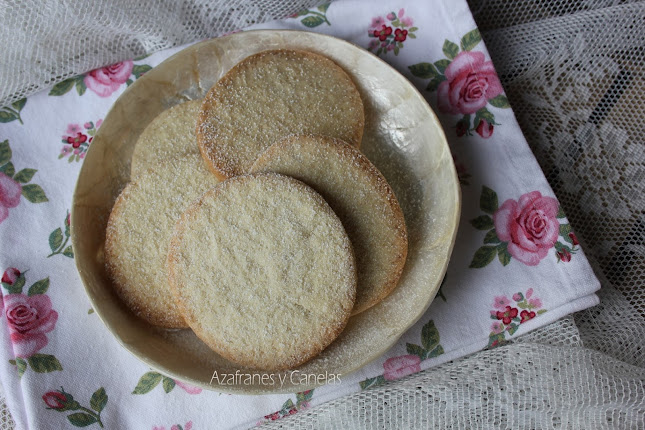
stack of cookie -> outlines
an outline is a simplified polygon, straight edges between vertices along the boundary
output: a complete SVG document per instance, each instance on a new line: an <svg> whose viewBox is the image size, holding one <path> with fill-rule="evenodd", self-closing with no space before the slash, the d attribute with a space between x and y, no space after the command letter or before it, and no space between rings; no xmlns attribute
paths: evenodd
<svg viewBox="0 0 645 430"><path fill-rule="evenodd" d="M407 235L403 215L392 190L381 173L359 150L365 120L361 97L350 77L336 63L319 54L291 49L260 52L241 61L211 88L204 99L183 103L163 112L141 133L131 161L131 181L119 195L111 212L106 233L106 262L116 293L132 311L153 325L170 328L190 328L212 349L229 360L249 368L270 371L294 368L317 355L341 333L350 317L379 303L397 286L407 255Z"/></svg>

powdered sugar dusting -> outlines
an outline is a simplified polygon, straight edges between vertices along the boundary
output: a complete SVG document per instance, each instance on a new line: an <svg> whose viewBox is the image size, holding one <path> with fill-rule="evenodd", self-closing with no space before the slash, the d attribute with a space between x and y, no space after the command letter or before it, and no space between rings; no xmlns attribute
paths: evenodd
<svg viewBox="0 0 645 430"><path fill-rule="evenodd" d="M176 158L191 158L195 164L201 163L201 159L195 131L198 113L202 105L202 100L193 100L174 106L158 115L144 130L139 137L135 146L131 162L131 177L134 178L154 164Z"/></svg>
<svg viewBox="0 0 645 430"><path fill-rule="evenodd" d="M171 276L189 324L208 345L230 360L258 368L273 369L293 367L317 354L337 336L346 323L354 303L356 275L351 245L339 219L320 196L301 182L276 174L234 177L207 193L184 214L174 237L170 256Z"/></svg>
<svg viewBox="0 0 645 430"><path fill-rule="evenodd" d="M203 155L226 177L246 172L260 152L279 139L292 133L306 133L323 134L343 139L358 147L362 136L364 121L363 105L359 93L351 80L343 70L330 60L317 54L301 51L280 50L263 52L250 57L238 64L217 83L206 95L200 116L197 133Z"/></svg>
<svg viewBox="0 0 645 430"><path fill-rule="evenodd" d="M118 294L135 313L153 324L169 327L181 327L185 325L168 287L165 265L168 244L176 220L192 200L200 196L203 192L216 185L218 181L206 168L203 163L195 164L191 159L179 159L173 161L154 165L126 187L118 198L110 217L106 233L106 262Z"/></svg>
<svg viewBox="0 0 645 430"><path fill-rule="evenodd" d="M322 136L291 136L273 145L260 156L251 169L252 173L271 171L291 176L308 184L323 196L340 218L352 242L356 257L358 276L358 287L355 313L361 312L377 303L396 286L403 269L407 254L407 235L403 215L395 196L384 177L366 157L345 142Z"/></svg>

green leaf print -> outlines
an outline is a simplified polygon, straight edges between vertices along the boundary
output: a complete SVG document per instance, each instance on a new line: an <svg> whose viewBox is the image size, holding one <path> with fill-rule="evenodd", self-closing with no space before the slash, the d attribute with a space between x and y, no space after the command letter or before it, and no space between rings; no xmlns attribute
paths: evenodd
<svg viewBox="0 0 645 430"><path fill-rule="evenodd" d="M166 393L170 393L175 386L176 385L175 381L172 378L166 377L164 375L162 384L163 388Z"/></svg>
<svg viewBox="0 0 645 430"><path fill-rule="evenodd" d="M427 354L427 350L422 347L418 345L409 343L406 343L406 351L411 355L415 355L419 357L422 361L426 358Z"/></svg>
<svg viewBox="0 0 645 430"><path fill-rule="evenodd" d="M475 253L471 262L469 266L471 268L482 268L489 264L495 257L497 253L497 248L494 246L481 246Z"/></svg>
<svg viewBox="0 0 645 430"><path fill-rule="evenodd" d="M463 51L469 51L473 49L481 40L481 36L478 29L474 29L463 36L461 40L461 47Z"/></svg>
<svg viewBox="0 0 645 430"><path fill-rule="evenodd" d="M443 75L439 75L431 80L428 84L426 88L427 91L436 91L441 83L442 82L446 80L445 76Z"/></svg>
<svg viewBox="0 0 645 430"><path fill-rule="evenodd" d="M28 184L22 187L22 195L29 201L33 203L40 203L49 201L43 189L39 185L35 184Z"/></svg>
<svg viewBox="0 0 645 430"><path fill-rule="evenodd" d="M433 320L431 320L423 326L421 334L421 342L424 349L428 351L432 349L438 345L440 338L439 333L434 324Z"/></svg>
<svg viewBox="0 0 645 430"><path fill-rule="evenodd" d="M19 119L19 117L16 112L14 112L10 110L0 110L0 123L6 123Z"/></svg>
<svg viewBox="0 0 645 430"><path fill-rule="evenodd" d="M486 186L482 186L482 189L480 197L480 208L482 211L492 215L497 211L498 207L498 198L496 192Z"/></svg>
<svg viewBox="0 0 645 430"><path fill-rule="evenodd" d="M57 84L50 90L49 95L52 96L60 96L70 91L75 85L77 81L77 77L72 77L61 82Z"/></svg>
<svg viewBox="0 0 645 430"><path fill-rule="evenodd" d="M427 79L432 79L438 77L440 74L436 69L434 65L426 62L415 64L408 67L413 75L420 78Z"/></svg>
<svg viewBox="0 0 645 430"><path fill-rule="evenodd" d="M459 52L459 46L456 44L448 40L445 40L444 44L442 49L447 58L451 60L455 58Z"/></svg>
<svg viewBox="0 0 645 430"><path fill-rule="evenodd" d="M15 173L15 168L12 162L10 162L10 161L0 167L0 171L10 177L12 177Z"/></svg>
<svg viewBox="0 0 645 430"><path fill-rule="evenodd" d="M19 277L15 280L13 284L9 284L4 282L2 282L2 286L7 290L8 294L18 294L22 292L22 289L26 282L25 275L24 273L21 273Z"/></svg>
<svg viewBox="0 0 645 430"><path fill-rule="evenodd" d="M30 366L35 372L40 373L46 373L56 371L61 371L63 370L62 366L56 357L52 355L42 354L35 354L30 357L27 360Z"/></svg>
<svg viewBox="0 0 645 430"><path fill-rule="evenodd" d="M499 244L498 243L497 248L498 258L501 264L504 266L508 265L510 262L512 257L507 248L508 244L507 242L503 242Z"/></svg>
<svg viewBox="0 0 645 430"><path fill-rule="evenodd" d="M85 427L98 422L97 418L87 413L81 412L77 412L79 413L74 413L67 416L67 417L71 424L77 427Z"/></svg>
<svg viewBox="0 0 645 430"><path fill-rule="evenodd" d="M495 244L500 243L500 239L497 236L496 231L493 227L493 229L489 230L486 235L484 239L484 243L487 244Z"/></svg>
<svg viewBox="0 0 645 430"><path fill-rule="evenodd" d="M3 140L5 141L0 142L0 165L4 165L10 161L12 156L12 152L10 148L8 140Z"/></svg>
<svg viewBox="0 0 645 430"><path fill-rule="evenodd" d="M383 375L379 375L379 376L372 378L368 378L358 383L361 388L361 391L372 387L383 385L386 381Z"/></svg>
<svg viewBox="0 0 645 430"><path fill-rule="evenodd" d="M162 381L163 375L156 372L150 372L146 373L141 377L136 386L132 394L145 394L149 392L153 389Z"/></svg>
<svg viewBox="0 0 645 430"><path fill-rule="evenodd" d="M25 168L16 173L13 179L18 182L21 183L25 183L29 182L37 171L38 170L34 169Z"/></svg>
<svg viewBox="0 0 645 430"><path fill-rule="evenodd" d="M28 292L28 296L31 296L39 294L45 294L47 291L49 287L50 283L49 277L45 278L36 282L29 288Z"/></svg>
<svg viewBox="0 0 645 430"><path fill-rule="evenodd" d="M96 423L99 427L104 428L104 424L101 420L101 413L107 404L108 398L105 388L101 387L92 394L90 401L90 405L91 409L83 406L61 387L61 390L51 391L46 393L42 397L49 410L66 413L70 411L79 411L67 415L68 422L77 427L86 427Z"/></svg>
<svg viewBox="0 0 645 430"><path fill-rule="evenodd" d="M444 74L446 68L450 65L451 61L447 59L443 59L436 61L434 64L437 69L440 72L438 73Z"/></svg>
<svg viewBox="0 0 645 430"><path fill-rule="evenodd" d="M16 363L15 364L17 367L19 377L23 377L22 376L25 372L28 366L28 364L23 358L17 357L16 360L12 364ZM11 359L10 362L12 361Z"/></svg>
<svg viewBox="0 0 645 430"><path fill-rule="evenodd" d="M479 230L482 230L486 231L491 229L495 227L494 226L493 220L490 216L486 215L481 215L470 221L471 225L475 228Z"/></svg>
<svg viewBox="0 0 645 430"><path fill-rule="evenodd" d="M63 242L64 236L63 238L63 233L61 228L58 228L52 232L49 237L49 243L50 249L54 252L60 248Z"/></svg>
<svg viewBox="0 0 645 430"><path fill-rule="evenodd" d="M499 108L510 108L510 104L506 96L504 95L499 95L487 101L493 106Z"/></svg>
<svg viewBox="0 0 645 430"><path fill-rule="evenodd" d="M324 23L325 21L322 17L318 16L309 16L302 19L301 23L307 27L312 28L316 27Z"/></svg>
<svg viewBox="0 0 645 430"><path fill-rule="evenodd" d="M90 407L97 412L101 412L106 405L108 401L108 397L104 388L102 387L95 391L90 400Z"/></svg>

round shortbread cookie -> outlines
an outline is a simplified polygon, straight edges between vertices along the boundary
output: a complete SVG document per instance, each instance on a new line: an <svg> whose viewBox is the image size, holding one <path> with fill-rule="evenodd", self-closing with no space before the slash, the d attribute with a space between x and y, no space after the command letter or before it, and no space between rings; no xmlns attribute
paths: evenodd
<svg viewBox="0 0 645 430"><path fill-rule="evenodd" d="M131 162L131 177L135 178L154 164L176 158L190 158L194 164L203 162L196 139L195 130L198 115L202 104L202 100L192 100L174 106L162 112L150 122L139 137L135 146Z"/></svg>
<svg viewBox="0 0 645 430"><path fill-rule="evenodd" d="M364 111L360 94L350 77L333 61L321 55L306 51L284 50L275 50L258 53L247 58L236 65L211 88L204 99L197 126L197 138L202 155L217 176L226 178L246 173L259 154L274 142L289 134L323 134L343 139L356 147L360 146L364 125Z"/></svg>
<svg viewBox="0 0 645 430"><path fill-rule="evenodd" d="M118 295L134 313L154 325L171 328L183 328L187 326L178 309L168 285L165 265L171 235L176 221L190 203L206 191L220 182L207 168L202 161L196 166L192 160L177 159L170 162L158 164L140 175L135 182L128 183L117 199L109 217L105 242L106 267L113 280L113 285Z"/></svg>
<svg viewBox="0 0 645 430"><path fill-rule="evenodd" d="M379 170L358 150L344 142L327 136L290 136L274 144L259 157L250 170L255 173L271 171L291 176L304 182L321 194L340 218L351 240L355 254L358 276L356 304L352 314L360 313L379 302L395 288L401 275L407 256L407 235L404 217L393 191Z"/></svg>
<svg viewBox="0 0 645 430"><path fill-rule="evenodd" d="M195 333L215 351L230 361L252 368L266 370L281 370L295 367L314 357L336 338L346 325L354 303L356 288L356 270L351 244L339 219L320 195L300 181L282 175L270 174L243 175L227 180L205 194L186 211L176 225L167 261L170 285L183 316Z"/></svg>

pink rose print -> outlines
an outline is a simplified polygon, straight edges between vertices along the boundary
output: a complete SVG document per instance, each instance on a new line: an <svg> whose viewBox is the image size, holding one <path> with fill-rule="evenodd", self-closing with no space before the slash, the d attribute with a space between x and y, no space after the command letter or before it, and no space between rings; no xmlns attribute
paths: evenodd
<svg viewBox="0 0 645 430"><path fill-rule="evenodd" d="M58 317L58 313L52 309L51 299L45 294L49 287L49 278L41 279L30 286L27 290L27 294L23 294L23 290L26 280L25 273L15 268L10 268L4 271L1 285L6 291L3 295L3 304L7 326L13 346L14 354L16 358L8 361L17 368L20 377L30 365L37 373L50 372L63 369L60 363L53 355L39 353L48 343L47 333L51 332L55 327Z"/></svg>
<svg viewBox="0 0 645 430"><path fill-rule="evenodd" d="M375 386L382 385L388 380L395 380L416 372L421 370L420 363L428 359L440 356L445 352L440 342L440 335L432 319L422 326L420 344L406 343L406 348L408 355L393 357L386 360L384 364L384 374L376 377L365 379L359 383L362 390Z"/></svg>
<svg viewBox="0 0 645 430"><path fill-rule="evenodd" d="M420 363L421 361L419 357L415 355L406 355L398 357L393 357L387 360L384 364L384 378L387 380L395 380L420 371Z"/></svg>
<svg viewBox="0 0 645 430"><path fill-rule="evenodd" d="M107 97L119 89L119 87L127 81L133 69L133 64L132 60L127 60L122 62L109 66L93 70L85 76L84 81L86 87L93 91L101 97Z"/></svg>
<svg viewBox="0 0 645 430"><path fill-rule="evenodd" d="M64 409L69 401L67 394L62 392L56 391L52 391L44 394L42 397L43 400L49 409L53 409L60 410Z"/></svg>
<svg viewBox="0 0 645 430"><path fill-rule="evenodd" d="M493 347L497 346L505 341L507 335L511 336L519 329L520 325L546 312L546 309L542 309L542 303L540 299L536 297L532 297L533 289L529 288L525 294L518 292L512 295L512 298L515 303L514 305L510 304L506 306L502 310L490 310L490 316L494 321L491 326L491 331L489 335L489 340L488 347ZM498 304L498 297L494 297L493 307L499 309Z"/></svg>
<svg viewBox="0 0 645 430"><path fill-rule="evenodd" d="M493 218L497 236L501 241L508 242L508 252L515 258L527 265L533 266L538 264L547 254L549 249L553 248L559 236L559 223L557 216L560 206L555 198L544 196L538 191L534 191L521 196L518 201L510 199L505 201L494 214Z"/></svg>
<svg viewBox="0 0 645 430"><path fill-rule="evenodd" d="M452 114L472 114L485 107L488 101L502 93L503 89L491 61L485 61L485 55L481 52L461 51L446 68L444 73L446 80L441 83L438 88L438 107L440 111Z"/></svg>
<svg viewBox="0 0 645 430"><path fill-rule="evenodd" d="M109 398L104 387L97 389L92 395L89 402L89 408L81 405L70 393L65 392L61 386L61 390L51 391L44 394L42 398L47 407L46 409L66 414L72 411L79 411L66 416L68 420L74 427L86 427L96 423L101 428L105 428L101 418L101 413L108 403Z"/></svg>
<svg viewBox="0 0 645 430"><path fill-rule="evenodd" d="M505 309L510 303L509 299L505 296L496 296L494 299L494 305L493 303L494 308L499 309Z"/></svg>
<svg viewBox="0 0 645 430"><path fill-rule="evenodd" d="M577 238L573 232L570 232L568 235L569 239L570 239L573 246L579 245L579 242Z"/></svg>
<svg viewBox="0 0 645 430"><path fill-rule="evenodd" d="M566 262L570 262L572 257L571 253L567 250L561 250L556 253L559 260L559 261Z"/></svg>
<svg viewBox="0 0 645 430"><path fill-rule="evenodd" d="M37 171L36 169L26 168L17 171L11 160L12 156L12 151L8 140L0 141L0 224L9 217L9 209L18 206L22 197L33 203L38 203L47 202L48 200L44 191L39 185L30 183Z"/></svg>
<svg viewBox="0 0 645 430"><path fill-rule="evenodd" d="M21 273L18 269L14 268L10 268L6 269L2 276L1 281L2 282L9 285L13 285L16 280L20 277Z"/></svg>
<svg viewBox="0 0 645 430"><path fill-rule="evenodd" d="M22 185L4 173L0 172L0 222L4 221L8 216L9 212L8 209L15 207L19 204L22 191Z"/></svg>
<svg viewBox="0 0 645 430"><path fill-rule="evenodd" d="M10 335L14 348L14 352L16 357L26 358L30 357L45 347L48 343L46 333L51 332L55 327L56 322L58 318L58 313L52 309L51 299L46 295L42 294L34 295L30 297L23 294L9 294L4 297L4 302L6 317L8 324Z"/></svg>
<svg viewBox="0 0 645 430"><path fill-rule="evenodd" d="M478 125L476 128L476 132L483 138L489 138L493 133L494 128L493 124L488 123L486 120L482 119L483 120L480 120Z"/></svg>
<svg viewBox="0 0 645 430"><path fill-rule="evenodd" d="M578 249L579 242L575 234L571 230L570 224L560 224L560 234L563 238L566 243L556 242L554 246L555 248L555 252L558 263L561 262L567 263L571 261L573 254L577 253Z"/></svg>
<svg viewBox="0 0 645 430"><path fill-rule="evenodd" d="M557 260L567 262L571 260L571 255L577 250L570 235L571 229L568 223L561 224L559 218L565 218L555 197L544 196L538 191L533 191L522 195L517 201L509 198L499 207L497 193L484 185L480 197L480 208L485 214L469 221L475 229L487 231L484 241L484 245L477 250L470 265L471 268L482 268L489 264L497 255L503 266L508 265L513 257L527 266L537 266L546 256L551 248L555 248ZM559 242L560 236L572 246Z"/></svg>
<svg viewBox="0 0 645 430"><path fill-rule="evenodd" d="M481 42L481 36L478 29L474 29L463 36L458 44L445 39L442 50L446 58L433 62L423 62L409 66L410 72L417 77L430 80L425 90L437 92L437 106L439 111L452 115L462 115L455 127L457 136L472 136L474 131L483 138L488 138L492 136L496 124L494 114L486 108L490 105L499 108L510 108L508 100L503 94L503 89L491 61L487 61L484 53L472 50Z"/></svg>
<svg viewBox="0 0 645 430"><path fill-rule="evenodd" d="M405 9L400 9L398 14L393 11L387 14L385 19L380 15L373 18L368 31L368 36L375 39L371 40L368 45L368 49L378 55L386 54L388 52L393 51L395 55L398 55L400 50L404 47L404 42L409 38L413 39L417 37L414 32L419 29L413 26L413 19L405 16Z"/></svg>
<svg viewBox="0 0 645 430"><path fill-rule="evenodd" d="M188 393L194 395L194 394L198 394L202 392L202 389L191 385L176 379L174 380L177 386L178 386Z"/></svg>
<svg viewBox="0 0 645 430"><path fill-rule="evenodd" d="M122 84L131 85L135 79L137 79L153 68L145 64L134 64L132 60L127 60L122 62L109 66L93 70L84 75L80 75L74 76L58 83L52 88L48 94L50 96L62 96L75 89L78 95L81 96L85 94L88 88L101 97L108 97L121 87ZM67 134L72 135L82 130L78 129L75 133L70 132ZM144 58L144 57L135 59L135 62Z"/></svg>

